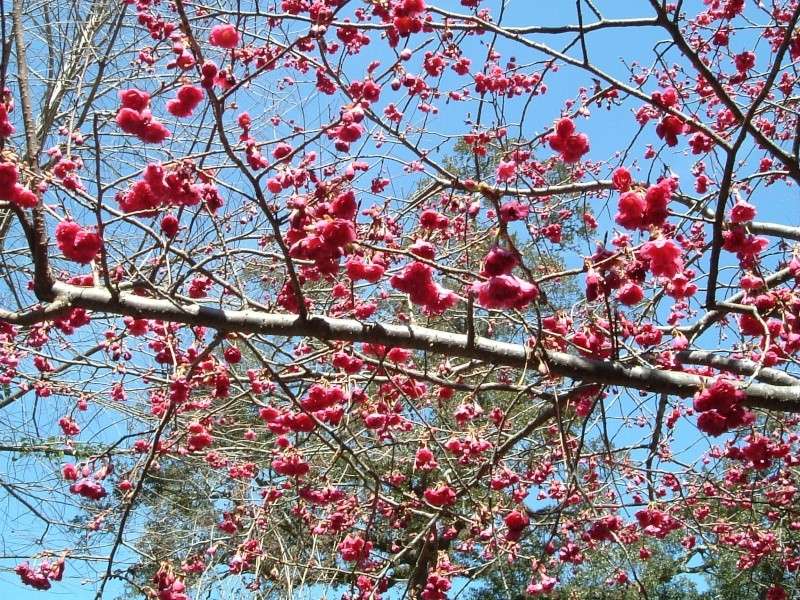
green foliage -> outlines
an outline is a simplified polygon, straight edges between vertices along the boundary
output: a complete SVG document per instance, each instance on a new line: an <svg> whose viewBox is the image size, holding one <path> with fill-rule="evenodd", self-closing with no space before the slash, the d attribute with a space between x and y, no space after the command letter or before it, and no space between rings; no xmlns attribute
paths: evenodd
<svg viewBox="0 0 800 600"><path fill-rule="evenodd" d="M685 565L675 557L680 555L680 547L670 542L655 543L648 542L648 548L654 553L646 562L637 558L638 548L615 549L611 546L604 546L603 551L594 553L591 559L573 568L562 568L560 575L561 582L554 593L546 597L561 600L639 600L645 598L652 600L704 600L709 597L698 591L696 584L684 573ZM492 571L468 596L468 600L488 600L497 599L520 600L531 597L524 593L532 575L530 565L523 561L519 561L512 566L504 565L504 569ZM629 582L625 584L609 583L609 579L617 569L623 569L629 574ZM632 570L636 572L636 578L630 576Z"/></svg>
<svg viewBox="0 0 800 600"><path fill-rule="evenodd" d="M715 560L708 568L708 579L711 587L703 596L703 600L760 600L764 597L766 589L773 585L781 585L786 590L787 598L800 598L800 583L796 577L784 577L785 570L782 564L778 564L774 561L764 561L751 568L744 569L737 565L739 555L732 552L724 551L715 553Z"/></svg>

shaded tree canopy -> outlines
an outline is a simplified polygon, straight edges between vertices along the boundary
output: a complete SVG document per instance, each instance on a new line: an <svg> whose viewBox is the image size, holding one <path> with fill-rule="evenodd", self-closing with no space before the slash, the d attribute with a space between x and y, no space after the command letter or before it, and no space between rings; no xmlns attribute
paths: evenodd
<svg viewBox="0 0 800 600"><path fill-rule="evenodd" d="M261 0L237 2L173 0L0 2L0 439L4 582L88 598L421 598L788 598L797 596L800 378L800 202L799 1L749 0L515 2L508 0Z"/></svg>

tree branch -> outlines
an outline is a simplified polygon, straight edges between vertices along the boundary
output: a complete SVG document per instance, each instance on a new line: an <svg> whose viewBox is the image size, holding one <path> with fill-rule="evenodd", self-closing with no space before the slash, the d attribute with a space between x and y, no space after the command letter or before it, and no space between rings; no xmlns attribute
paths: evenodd
<svg viewBox="0 0 800 600"><path fill-rule="evenodd" d="M72 306L113 314L165 320L190 325L202 325L221 331L291 337L309 337L323 340L373 343L424 351L455 357L472 358L500 366L529 369L535 367L541 372L582 381L688 397L707 384L708 378L685 373L586 358L561 352L547 351L540 357L524 345L496 341L477 336L471 345L467 336L423 327L364 322L311 315L305 320L293 315L250 311L236 311L148 298L122 292L116 299L106 289L95 287L80 287L58 282L53 289L56 297ZM753 382L745 391L748 406L800 413L800 386L773 385Z"/></svg>

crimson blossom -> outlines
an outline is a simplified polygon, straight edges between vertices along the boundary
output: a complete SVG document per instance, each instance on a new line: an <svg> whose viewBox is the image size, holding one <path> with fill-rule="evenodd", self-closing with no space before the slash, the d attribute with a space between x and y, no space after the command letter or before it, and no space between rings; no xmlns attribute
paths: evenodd
<svg viewBox="0 0 800 600"><path fill-rule="evenodd" d="M469 597L654 598L800 598L800 225L799 0L754 0L515 2L508 0L209 0L70 0L14 5L1 13L0 110L0 492L3 496L3 568L16 584L86 598L290 597L319 594L344 599Z"/></svg>

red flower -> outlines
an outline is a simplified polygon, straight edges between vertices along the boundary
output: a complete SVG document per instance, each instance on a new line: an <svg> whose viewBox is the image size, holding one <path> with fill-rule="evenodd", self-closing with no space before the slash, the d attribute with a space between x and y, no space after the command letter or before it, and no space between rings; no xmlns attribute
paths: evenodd
<svg viewBox="0 0 800 600"><path fill-rule="evenodd" d="M330 210L331 214L340 219L351 220L356 216L357 206L353 190L348 190L340 194L332 201Z"/></svg>
<svg viewBox="0 0 800 600"><path fill-rule="evenodd" d="M552 149L560 153L563 161L569 163L578 162L582 156L589 151L589 142L588 137L584 134L576 134L574 124L570 118L562 118L555 124L555 132L547 137L547 140Z"/></svg>
<svg viewBox="0 0 800 600"><path fill-rule="evenodd" d="M618 167L612 174L612 182L615 188L620 192L626 192L629 190L632 183L632 178L630 172L624 167Z"/></svg>
<svg viewBox="0 0 800 600"><path fill-rule="evenodd" d="M350 562L360 561L367 557L372 547L372 543L364 540L360 537L348 534L338 546L339 553L343 560Z"/></svg>
<svg viewBox="0 0 800 600"><path fill-rule="evenodd" d="M484 260L483 270L481 274L488 277L502 275L510 275L513 270L518 264L518 260L515 254L500 247L494 247L489 252Z"/></svg>
<svg viewBox="0 0 800 600"><path fill-rule="evenodd" d="M712 436L716 437L726 432L729 428L727 418L715 410L701 413L698 417L697 422L698 429Z"/></svg>
<svg viewBox="0 0 800 600"><path fill-rule="evenodd" d="M301 457L295 454L292 454L287 456L280 456L271 462L271 467L276 473L287 476L300 477L308 473L310 466Z"/></svg>
<svg viewBox="0 0 800 600"><path fill-rule="evenodd" d="M645 258L649 259L651 272L656 276L660 276L671 278L683 270L683 262L681 258L681 248L671 240L659 239L645 243L640 251L640 255Z"/></svg>
<svg viewBox="0 0 800 600"><path fill-rule="evenodd" d="M620 302L628 306L632 306L639 303L643 299L644 295L641 287L635 283L631 282L628 282L619 289L616 296Z"/></svg>
<svg viewBox="0 0 800 600"><path fill-rule="evenodd" d="M640 327L634 339L640 346L647 347L658 345L662 338L662 332L650 323L646 323Z"/></svg>
<svg viewBox="0 0 800 600"><path fill-rule="evenodd" d="M528 515L524 512L517 510L513 510L505 516L504 521L508 529L506 535L506 539L510 541L515 541L519 540L525 528L527 528L530 522Z"/></svg>
<svg viewBox="0 0 800 600"><path fill-rule="evenodd" d="M11 123L8 117L8 110L5 103L0 103L0 137L6 138L12 135L16 130L14 126Z"/></svg>
<svg viewBox="0 0 800 600"><path fill-rule="evenodd" d="M500 207L500 219L504 222L510 222L525 219L529 213L529 208L518 201L513 200L505 203Z"/></svg>
<svg viewBox="0 0 800 600"><path fill-rule="evenodd" d="M744 73L751 69L755 66L755 61L756 57L754 53L749 51L745 51L735 56L734 59L737 70L741 73Z"/></svg>
<svg viewBox="0 0 800 600"><path fill-rule="evenodd" d="M231 364L236 364L240 362L242 357L241 351L235 346L228 346L225 350L223 354L226 361Z"/></svg>
<svg viewBox="0 0 800 600"><path fill-rule="evenodd" d="M9 162L0 163L0 199L9 200L14 203L23 208L33 208L38 202L38 197L34 192L18 183L19 174L16 164Z"/></svg>
<svg viewBox="0 0 800 600"><path fill-rule="evenodd" d="M753 414L743 408L741 404L745 397L744 392L736 387L734 382L719 377L709 387L694 395L694 410L700 413L697 423L699 429L713 436L718 436L733 428L748 424L754 418Z"/></svg>
<svg viewBox="0 0 800 600"><path fill-rule="evenodd" d="M69 481L73 481L77 480L78 476L78 471L76 466L71 463L67 463L62 466L61 470L62 476L65 480Z"/></svg>
<svg viewBox="0 0 800 600"><path fill-rule="evenodd" d="M435 246L429 242L423 240L419 240L409 247L409 252L414 255L425 259L432 260L435 258L436 250Z"/></svg>
<svg viewBox="0 0 800 600"><path fill-rule="evenodd" d="M277 160L281 160L288 156L294 149L288 144L283 142L276 145L272 152L273 157Z"/></svg>
<svg viewBox="0 0 800 600"><path fill-rule="evenodd" d="M128 107L123 106L118 112L116 116L116 122L124 132L134 135L146 143L161 143L170 136L170 132L165 128L163 124L153 119L152 115L149 110L144 110L140 112Z"/></svg>
<svg viewBox="0 0 800 600"><path fill-rule="evenodd" d="M193 421L186 427L190 435L187 437L187 449L192 452L201 450L213 444L213 437L208 429L199 422L197 421Z"/></svg>
<svg viewBox="0 0 800 600"><path fill-rule="evenodd" d="M127 89L118 92L122 108L127 108L135 112L141 112L149 107L150 98L149 93L135 89Z"/></svg>
<svg viewBox="0 0 800 600"><path fill-rule="evenodd" d="M646 208L644 217L646 225L662 226L668 215L668 204L671 198L672 192L677 183L672 179L668 178L662 180L657 184L649 187L645 195Z"/></svg>
<svg viewBox="0 0 800 600"><path fill-rule="evenodd" d="M436 468L438 464L432 451L425 447L421 447L416 451L414 468L418 470L431 470Z"/></svg>
<svg viewBox="0 0 800 600"><path fill-rule="evenodd" d="M744 201L738 201L731 210L731 216L730 218L731 222L738 224L752 221L756 215L756 208L751 204Z"/></svg>
<svg viewBox="0 0 800 600"><path fill-rule="evenodd" d="M18 181L19 174L16 164L9 162L0 163L0 198L7 199L11 199L14 195L14 189Z"/></svg>
<svg viewBox="0 0 800 600"><path fill-rule="evenodd" d="M765 600L787 600L788 596L784 588L778 585L772 585L767 591L766 595Z"/></svg>
<svg viewBox="0 0 800 600"><path fill-rule="evenodd" d="M478 303L485 308L492 309L523 309L539 296L539 290L535 285L519 279L511 275L500 275L491 277L485 282L474 284L472 288L477 295Z"/></svg>
<svg viewBox="0 0 800 600"><path fill-rule="evenodd" d="M498 182L505 183L512 181L515 178L517 170L517 164L513 161L500 161L496 169L496 178Z"/></svg>
<svg viewBox="0 0 800 600"><path fill-rule="evenodd" d="M426 8L424 0L402 0L401 6L403 13L415 16L425 11Z"/></svg>
<svg viewBox="0 0 800 600"><path fill-rule="evenodd" d="M646 203L645 198L638 193L632 192L625 192L620 197L617 212L615 216L615 222L623 227L627 229L642 229L646 228L644 217L646 209Z"/></svg>
<svg viewBox="0 0 800 600"><path fill-rule="evenodd" d="M315 229L317 233L324 241L333 246L339 247L343 247L355 241L356 239L356 232L351 221L340 219L333 219L335 220L319 221Z"/></svg>
<svg viewBox="0 0 800 600"><path fill-rule="evenodd" d="M203 90L195 86L189 85L184 85L178 90L176 98L168 101L166 105L167 110L173 115L177 117L186 117L191 115L194 110L204 98L204 94Z"/></svg>
<svg viewBox="0 0 800 600"><path fill-rule="evenodd" d="M176 237L179 230L179 222L176 216L170 213L164 216L161 221L160 226L161 230L168 238L172 238Z"/></svg>
<svg viewBox="0 0 800 600"><path fill-rule="evenodd" d="M449 224L449 219L445 216L431 209L427 209L420 214L420 227L427 229L446 229Z"/></svg>
<svg viewBox="0 0 800 600"><path fill-rule="evenodd" d="M429 488L425 490L424 495L425 500L430 504L437 507L448 506L454 504L457 498L456 494L452 488L445 484L440 484L434 488Z"/></svg>
<svg viewBox="0 0 800 600"><path fill-rule="evenodd" d="M741 335L750 336L761 336L766 334L763 327L757 318L751 314L742 314L739 318L739 324Z"/></svg>
<svg viewBox="0 0 800 600"><path fill-rule="evenodd" d="M69 489L70 492L92 500L99 500L105 497L107 494L106 490L97 482L89 479L84 478L71 485Z"/></svg>
<svg viewBox="0 0 800 600"><path fill-rule="evenodd" d="M227 49L233 49L239 44L240 38L239 33L233 25L229 24L220 24L212 27L209 37L209 42L215 46Z"/></svg>
<svg viewBox="0 0 800 600"><path fill-rule="evenodd" d="M18 184L13 187L13 193L10 199L12 202L23 208L32 208L36 206L38 202L38 196L28 188L27 188Z"/></svg>
<svg viewBox="0 0 800 600"><path fill-rule="evenodd" d="M339 404L343 404L347 399L343 389L337 386L327 387L316 384L309 388L307 395L301 401L301 406L308 411L319 411Z"/></svg>
<svg viewBox="0 0 800 600"><path fill-rule="evenodd" d="M689 141L689 145L692 149L692 153L696 155L708 152L713 148L713 140L701 132L696 132Z"/></svg>
<svg viewBox="0 0 800 600"><path fill-rule="evenodd" d="M202 78L201 83L204 87L208 88L212 87L218 74L218 66L212 61L206 60L201 67Z"/></svg>
<svg viewBox="0 0 800 600"><path fill-rule="evenodd" d="M671 532L681 527L681 523L669 514L654 508L649 508L638 511L635 515L639 525L646 534L662 539Z"/></svg>
<svg viewBox="0 0 800 600"><path fill-rule="evenodd" d="M737 225L723 232L723 247L726 251L735 252L740 259L747 258L753 258L762 252L769 244L767 239L749 234L743 226Z"/></svg>
<svg viewBox="0 0 800 600"><path fill-rule="evenodd" d="M80 434L80 427L72 418L67 416L64 416L59 419L58 423L62 430L65 436L74 436Z"/></svg>
<svg viewBox="0 0 800 600"><path fill-rule="evenodd" d="M672 147L677 145L677 136L683 133L684 129L684 124L679 118L673 115L666 115L658 124L656 128L656 132L660 139L664 139L668 146Z"/></svg>
<svg viewBox="0 0 800 600"><path fill-rule="evenodd" d="M160 143L169 138L171 134L162 123L148 118L145 123L142 130L136 134L143 142L150 143Z"/></svg>
<svg viewBox="0 0 800 600"><path fill-rule="evenodd" d="M145 125L145 118L141 111L122 105L118 111L115 119L117 123L124 132L135 135L139 135Z"/></svg>
<svg viewBox="0 0 800 600"><path fill-rule="evenodd" d="M361 258L356 257L349 259L345 266L348 277L353 281L365 280L371 283L377 283L381 278L385 271L385 265L381 262L375 260L371 263L365 263Z"/></svg>
<svg viewBox="0 0 800 600"><path fill-rule="evenodd" d="M423 306L426 312L430 314L440 314L452 306L458 301L458 297L451 291L440 286L433 281L432 274L432 268L422 263L414 262L405 267L402 273L391 277L390 282L393 288L409 294L410 299L413 304Z"/></svg>
<svg viewBox="0 0 800 600"><path fill-rule="evenodd" d="M67 259L83 264L87 264L94 260L101 247L101 240L98 234L91 230L85 229L73 221L62 221L57 226L55 232L56 240L59 248Z"/></svg>
<svg viewBox="0 0 800 600"><path fill-rule="evenodd" d="M678 100L678 95L676 90L671 86L662 91L658 91L651 94L651 98L655 104L661 107L671 107L677 104Z"/></svg>
<svg viewBox="0 0 800 600"><path fill-rule="evenodd" d="M347 144L354 142L361 138L364 132L364 128L361 124L353 122L348 123L344 123L335 129L335 134L338 140Z"/></svg>

